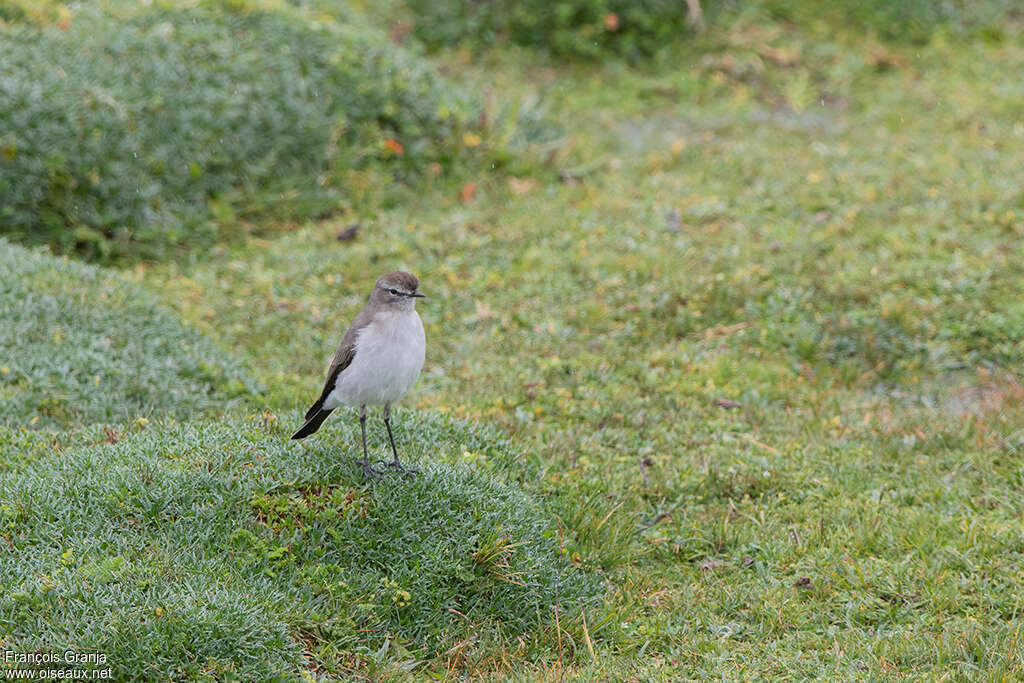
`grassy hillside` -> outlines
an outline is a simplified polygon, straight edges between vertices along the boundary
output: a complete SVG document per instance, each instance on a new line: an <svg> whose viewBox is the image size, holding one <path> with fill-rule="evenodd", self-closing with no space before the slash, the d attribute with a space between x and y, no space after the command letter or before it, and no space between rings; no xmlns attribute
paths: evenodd
<svg viewBox="0 0 1024 683"><path fill-rule="evenodd" d="M115 443L46 454L0 479L0 530L10 548L0 560L0 623L8 649L105 652L120 680L239 676L248 679L307 673L344 675L401 660L403 667L436 659L468 640L482 640L491 648L519 648L522 656L545 651L550 639L535 640L553 622L556 605L565 615L566 625L579 630L581 609L594 613L603 591L600 577L564 560L556 524L527 494L493 476L517 455L493 432L426 415L399 414L399 436L423 475L411 481L395 476L371 488L364 487L343 427L309 445L288 441L286 427L299 421L297 412L276 420L232 420L210 425L153 424ZM0 462L8 457L7 445L0 445Z"/></svg>
<svg viewBox="0 0 1024 683"><path fill-rule="evenodd" d="M266 223L344 212L359 204L373 177L403 182L427 172L429 164L452 165L463 148L458 141L462 126L456 90L439 78L430 65L388 42L387 37L349 10L326 15L303 12L285 3L202 2L179 8L172 3L138 4L113 1L24 11L0 29L0 181L0 233L104 262L171 258L250 231L266 231Z"/></svg>
<svg viewBox="0 0 1024 683"><path fill-rule="evenodd" d="M0 425L34 429L74 428L94 423L124 423L165 413L181 419L229 412L257 389L249 374L234 360L191 329L183 328L176 316L158 303L152 294L106 270L53 256L41 250L31 250L0 240L0 352Z"/></svg>
<svg viewBox="0 0 1024 683"><path fill-rule="evenodd" d="M15 649L78 647L108 652L119 678L255 677L599 679L1014 679L1024 677L1019 631L1024 560L1024 381L1024 263L1018 247L1024 232L1024 87L1008 75L1024 71L1024 32L1017 16L981 31L943 19L918 36L882 42L868 14L845 27L799 3L767 2L643 62L556 63L542 51L441 49L431 67L482 98L476 126L455 136L460 150L501 154L522 113L548 112L543 131L564 131L502 167L450 166L409 185L357 174L366 194L360 209L247 240L223 239L196 259L141 264L117 276L5 246L6 303L18 324L1 347L16 360L0 383L17 419L0 428L0 545L0 630ZM350 413L334 416L314 438L297 444L287 438L318 388L326 359L379 274L396 267L420 275L428 349L423 375L397 415L397 438L423 476L365 483L354 466L359 426ZM258 405L224 402L247 381L213 344L233 350L264 386ZM155 338L170 366L137 378L123 360L151 348ZM149 290L210 341L183 330L142 292ZM73 339L73 369L99 367L81 376L53 371ZM35 424L86 430L87 440L20 428ZM369 436L375 458L388 453L376 414ZM134 421L148 409L179 416L175 420ZM124 420L113 438L93 421ZM391 25L390 39L409 42L407 27ZM337 12L340 4L321 0L302 7ZM95 373L111 394L85 391Z"/></svg>

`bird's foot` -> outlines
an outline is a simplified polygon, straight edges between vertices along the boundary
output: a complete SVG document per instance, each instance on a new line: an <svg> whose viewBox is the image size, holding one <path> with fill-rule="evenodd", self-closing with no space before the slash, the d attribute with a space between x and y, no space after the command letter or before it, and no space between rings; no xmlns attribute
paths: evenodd
<svg viewBox="0 0 1024 683"><path fill-rule="evenodd" d="M408 477L414 477L420 474L419 470L409 467L404 467L396 457L394 460L388 461L380 461L378 464L395 469L398 472Z"/></svg>
<svg viewBox="0 0 1024 683"><path fill-rule="evenodd" d="M357 462L363 469L364 479L369 480L377 480L381 479L382 475L381 471L373 467L368 460L365 459L361 460L357 460Z"/></svg>

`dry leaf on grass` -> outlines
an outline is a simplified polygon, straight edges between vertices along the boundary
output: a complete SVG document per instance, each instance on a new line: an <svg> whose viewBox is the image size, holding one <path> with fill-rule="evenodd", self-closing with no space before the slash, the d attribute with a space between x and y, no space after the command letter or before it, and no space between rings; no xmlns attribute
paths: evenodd
<svg viewBox="0 0 1024 683"><path fill-rule="evenodd" d="M513 177L508 180L509 189L514 195L521 196L525 195L537 188L541 184L536 179L528 178L521 178Z"/></svg>

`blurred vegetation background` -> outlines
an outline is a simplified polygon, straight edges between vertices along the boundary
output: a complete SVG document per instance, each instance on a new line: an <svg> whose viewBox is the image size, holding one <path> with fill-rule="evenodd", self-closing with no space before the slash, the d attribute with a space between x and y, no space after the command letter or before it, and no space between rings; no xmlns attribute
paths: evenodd
<svg viewBox="0 0 1024 683"><path fill-rule="evenodd" d="M1024 561L1024 382L1024 80L1024 14L1017 1L671 0L185 0L0 1L0 546L0 645L16 649L107 651L120 679L481 677L674 680L679 678L1016 679L1024 675L1019 629ZM351 463L359 432L349 414L301 445L286 439L317 388L325 361L378 274L399 267L420 274L429 353L422 378L396 415L397 438L425 476L368 487ZM387 448L373 426L371 448Z"/></svg>
<svg viewBox="0 0 1024 683"><path fill-rule="evenodd" d="M538 122L503 121L503 127L481 117L483 101L443 77L423 56L424 48L461 47L476 50L510 43L534 48L554 58L576 60L669 58L681 43L698 42L695 31L707 23L722 26L753 17L769 22L852 27L909 44L924 41L936 31L997 33L1014 0L817 3L803 0L704 0L697 16L678 0L465 1L454 0L371 3L364 7L337 0L252 0L140 3L117 0L71 3L6 0L0 5L3 39L0 43L0 154L0 186L4 199L0 230L16 239L106 262L171 258L185 249L203 249L242 230L265 231L253 224L324 217L360 204L365 193L354 174L369 168L387 168L390 180L412 184L431 168L451 175L507 159L511 149L546 137ZM484 155L460 143L464 135L489 137ZM376 26L390 22L392 36Z"/></svg>

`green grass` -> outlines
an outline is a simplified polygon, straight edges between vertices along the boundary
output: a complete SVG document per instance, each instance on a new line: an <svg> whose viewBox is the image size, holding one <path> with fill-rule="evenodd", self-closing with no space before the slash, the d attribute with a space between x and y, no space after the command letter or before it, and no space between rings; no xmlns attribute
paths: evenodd
<svg viewBox="0 0 1024 683"><path fill-rule="evenodd" d="M685 7L669 0L563 0L548 2L543 0L474 2L463 0L446 0L435 2L420 0L404 0L396 14L409 23L420 41L431 47L466 45L476 48L511 43L532 47L560 57L595 59L617 54L633 58L642 58L678 41L683 41L693 36Z"/></svg>
<svg viewBox="0 0 1024 683"><path fill-rule="evenodd" d="M259 389L245 368L193 330L184 328L176 316L158 303L152 294L106 270L21 247L0 239L0 341L0 426L36 429L69 429L95 423L123 423L167 413L180 419L221 414L242 404Z"/></svg>
<svg viewBox="0 0 1024 683"><path fill-rule="evenodd" d="M283 4L268 12L259 3L205 2L181 9L168 2L147 6L112 0L55 12L51 22L0 24L0 160L0 234L104 262L171 258L203 249L234 235L266 231L271 223L346 212L360 203L369 175L404 182L426 172L430 164L452 165L464 149L458 141L463 125L459 94L425 63L347 10L330 16L303 12Z"/></svg>
<svg viewBox="0 0 1024 683"><path fill-rule="evenodd" d="M401 23L427 46L464 46L475 50L496 45L519 44L558 58L600 60L615 56L638 61L657 54L671 54L679 47L699 40L695 23L726 30L738 21L754 20L762 24L786 22L805 27L851 28L899 43L924 43L937 33L999 35L1002 25L1020 9L1013 0L948 1L918 0L835 0L825 3L802 0L701 0L701 19L689 17L689 3L666 0L485 0L390 0L382 13L387 19ZM338 6L330 0L315 0L318 6Z"/></svg>
<svg viewBox="0 0 1024 683"><path fill-rule="evenodd" d="M993 42L936 37L927 47L898 48L853 33L748 21L708 35L689 52L642 66L557 67L518 53L497 52L472 65L442 54L462 82L492 87L510 101L538 95L567 135L534 169L480 177L473 199L460 198L460 183L437 183L369 221L365 239L339 245L330 221L196 265L145 270L141 280L159 283L185 317L258 360L271 404L291 408L303 405L328 350L380 271L405 266L421 277L429 351L424 374L408 403L499 425L540 461L546 475L526 484L564 512L589 506L575 524L592 527L610 510L621 525L623 555L608 563L618 629L595 642L595 659L585 647L533 662L513 661L504 669L531 676L565 667L584 679L598 676L904 678L1020 675L1023 664L1018 638L1021 539L1020 508L1022 268L1016 247L1024 228L1021 87L1001 76L1024 66L1019 25Z"/></svg>
<svg viewBox="0 0 1024 683"><path fill-rule="evenodd" d="M4 564L4 583L18 586L1 611L29 647L66 642L70 626L53 607L56 594L87 616L93 645L117 653L125 675L329 674L400 679L435 676L676 680L681 678L1014 679L1024 675L1019 623L1022 612L1024 393L1024 263L1017 248L1024 231L1024 89L1006 74L1024 70L1024 37L1018 22L979 36L939 31L925 44L899 46L819 22L784 24L754 13L645 64L557 65L525 52L439 53L438 66L468 89L492 92L489 111L543 110L562 138L537 145L504 170L428 177L416 188L396 187L357 216L308 223L287 234L222 245L196 261L145 265L123 274L149 288L221 347L234 349L265 386L263 423L236 416L221 424L150 425L127 441L55 454L50 436L4 431L5 538L42 551ZM425 371L398 416L399 438L425 476L364 487L352 461L359 429L348 414L303 445L285 441L318 386L325 360L381 271L405 267L420 275L428 349ZM364 225L355 242L335 238L355 217ZM386 444L375 423L371 448L383 457ZM140 639L161 643L155 660ZM77 478L96 486L57 486Z"/></svg>
<svg viewBox="0 0 1024 683"><path fill-rule="evenodd" d="M571 628L579 628L581 608L596 615L604 589L599 575L570 561L573 543L560 536L556 522L524 491L495 476L495 471L530 468L500 435L450 419L402 412L397 415L398 436L422 475L410 481L393 474L368 487L353 460L355 415L309 444L286 439L299 414L198 425L151 424L114 444L47 452L17 467L0 481L0 519L7 552L0 563L0 623L8 649L105 652L120 679L238 675L249 680L307 670L319 674L432 666L469 643L543 653L547 642L533 637L553 623L556 605ZM374 450L383 454L384 441L373 439Z"/></svg>

